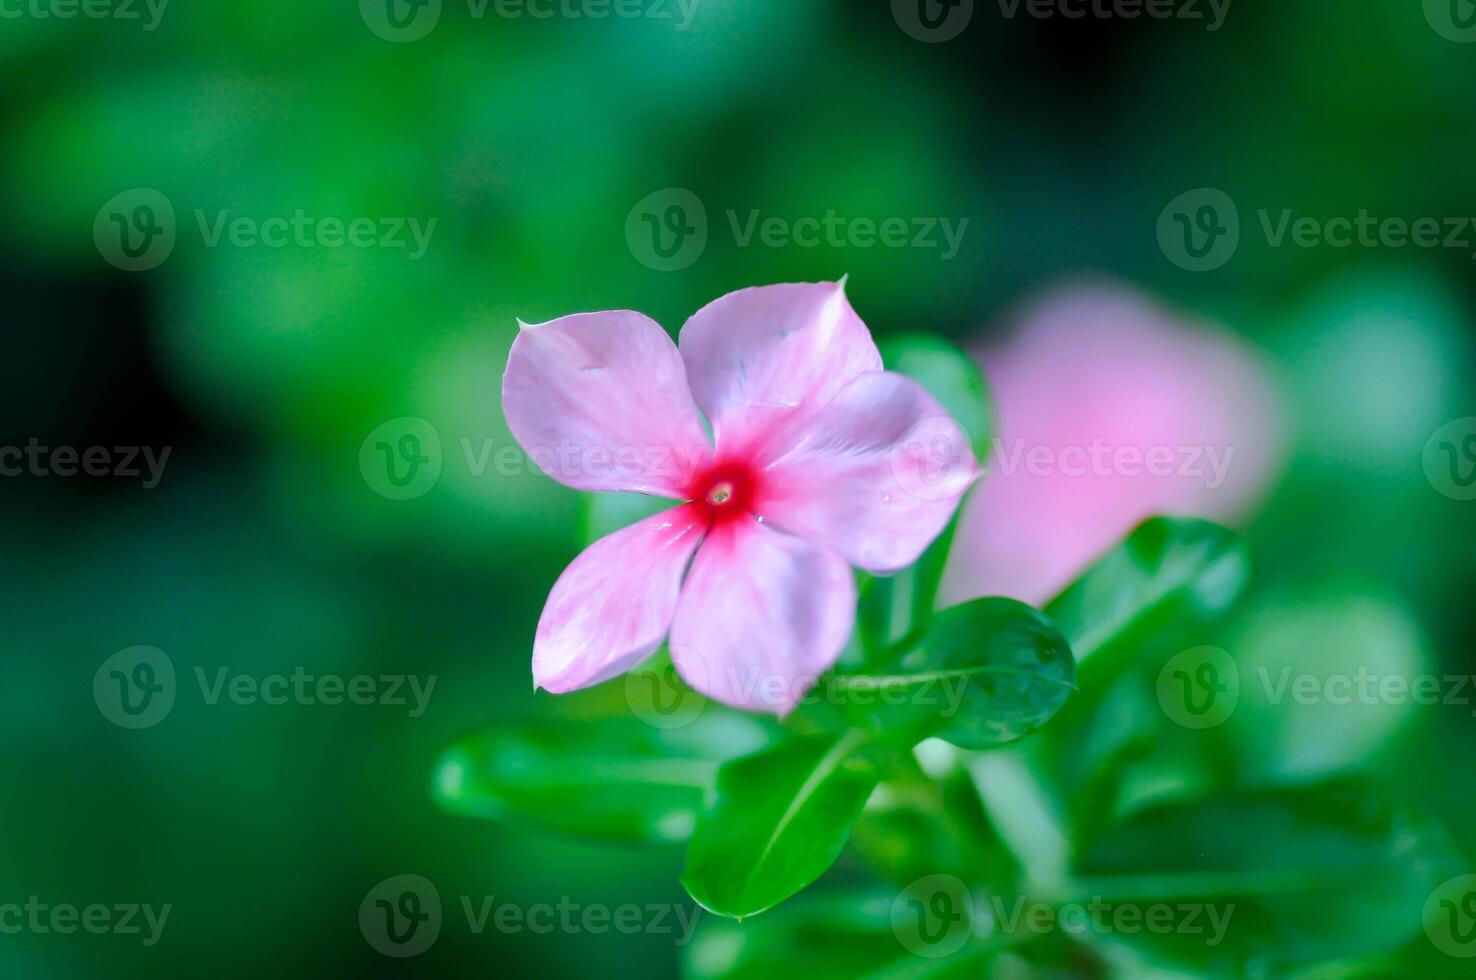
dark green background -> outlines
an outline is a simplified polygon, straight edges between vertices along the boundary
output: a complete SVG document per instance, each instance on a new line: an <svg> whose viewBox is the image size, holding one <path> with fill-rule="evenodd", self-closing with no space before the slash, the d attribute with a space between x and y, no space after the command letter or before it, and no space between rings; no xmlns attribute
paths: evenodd
<svg viewBox="0 0 1476 980"><path fill-rule="evenodd" d="M0 445L174 447L158 488L127 479L0 478L0 841L0 901L172 903L173 915L157 948L125 936L0 936L0 973L15 977L673 975L679 958L669 936L469 934L455 904L461 893L519 903L682 902L679 852L604 848L439 814L426 792L435 756L458 735L493 720L578 710L529 693L531 633L549 585L578 548L577 495L540 476L471 476L460 443L510 445L497 390L515 324L590 309L638 308L674 330L700 304L735 287L849 275L852 301L876 333L927 330L965 341L1000 330L1012 305L1075 275L1108 273L1249 334L1277 358L1295 407L1290 472L1253 533L1261 606L1293 616L1311 648L1332 656L1357 644L1333 635L1365 598L1417 632L1421 655L1444 670L1471 671L1476 506L1436 495L1419 470L1423 439L1447 420L1472 414L1472 249L1266 248L1253 214L1476 216L1476 48L1437 34L1418 3L1236 0L1218 32L1197 21L1008 18L985 0L957 40L924 44L901 30L884 1L703 0L688 31L661 20L475 17L451 0L428 38L392 45L371 33L352 0L171 0L156 31L129 20L0 19L0 279L7 309L0 367ZM1376 771L1398 793L1430 800L1467 854L1473 853L1470 708L1418 709L1397 740L1344 764ZM204 705L190 675L206 671L437 674L430 711L416 720L397 707ZM191 212L316 215L437 218L424 258L389 249L205 248ZM950 262L928 249L735 246L727 212L968 217L964 246ZM358 903L373 884L400 872L427 875L449 905L441 940L418 961L384 960L359 935ZM102 718L90 694L94 670L115 651L141 643L165 650L182 674L179 703L158 727L128 732ZM1158 251L1155 223L1171 198L1209 185L1240 202L1244 239L1235 259L1211 273L1183 272ZM399 415L430 419L445 440L445 472L430 494L403 503L374 494L357 465L364 436ZM158 188L179 212L179 245L157 270L127 274L103 261L91 231L103 202L132 187ZM665 187L688 187L707 204L713 235L702 258L679 272L652 271L626 248L625 221L635 203ZM1459 972L1416 937L1409 962ZM1370 423L1407 419L1393 443L1370 438Z"/></svg>

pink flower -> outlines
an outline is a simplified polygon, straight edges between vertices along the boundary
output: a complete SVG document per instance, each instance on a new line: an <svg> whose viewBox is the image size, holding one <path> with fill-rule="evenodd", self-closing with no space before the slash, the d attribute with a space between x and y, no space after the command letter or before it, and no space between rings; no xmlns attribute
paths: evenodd
<svg viewBox="0 0 1476 980"><path fill-rule="evenodd" d="M1093 285L1073 288L1047 298L1026 314L1024 328L1006 345L982 360L998 411L998 433L981 483L963 512L943 590L944 601L959 601L979 595L1006 595L1039 605L1052 598L1141 521L1156 514L1202 517L1236 525L1254 511L1279 469L1283 450L1277 397L1260 356L1249 344L1224 331L1180 319L1124 287Z"/></svg>
<svg viewBox="0 0 1476 980"><path fill-rule="evenodd" d="M909 566L942 530L977 472L967 437L919 385L884 368L868 330L850 306L841 283L772 285L730 293L699 310L682 328L678 347L653 320L631 311L576 314L522 329L512 347L503 383L504 412L522 448L554 479L583 491L637 491L689 501L603 538L581 553L556 581L537 626L533 657L534 684L557 694L592 685L629 670L658 648L669 632L673 665L690 686L730 706L786 713L839 656L853 629L856 594L851 565L881 573Z"/></svg>

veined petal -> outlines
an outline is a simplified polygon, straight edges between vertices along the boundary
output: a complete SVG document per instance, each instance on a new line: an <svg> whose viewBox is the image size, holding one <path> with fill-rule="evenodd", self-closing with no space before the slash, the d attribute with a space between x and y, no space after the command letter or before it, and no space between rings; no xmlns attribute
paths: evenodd
<svg viewBox="0 0 1476 980"><path fill-rule="evenodd" d="M683 362L675 345L657 323L638 313L622 311L570 315L536 326L524 326L513 343L503 381L503 407L511 432L542 471L564 484L581 490L638 492L680 497L692 470L712 453L687 384Z"/></svg>
<svg viewBox="0 0 1476 980"><path fill-rule="evenodd" d="M600 539L576 557L555 582L537 627L533 657L534 685L560 694L599 683L634 667L660 645L672 621L687 564L702 539L705 527L699 507L684 505L656 515Z"/></svg>
<svg viewBox="0 0 1476 980"><path fill-rule="evenodd" d="M694 314L682 328L679 345L693 395L713 428L716 441L726 451L741 450L755 443L801 408L825 403L860 373L881 370L882 360L866 326L851 307L841 283L771 285L741 290L717 299Z"/></svg>
<svg viewBox="0 0 1476 980"><path fill-rule="evenodd" d="M878 372L860 376L821 408L808 415L798 442L765 470L755 510L774 526L832 547L854 565L873 572L889 572L911 565L946 526L978 472L968 435L918 383L894 372Z"/></svg>
<svg viewBox="0 0 1476 980"><path fill-rule="evenodd" d="M673 663L688 685L710 697L733 707L784 714L794 707L823 671L835 664L854 626L856 589L853 574L842 557L830 549L768 528L752 520L739 520L715 528L695 557L672 624L670 647Z"/></svg>

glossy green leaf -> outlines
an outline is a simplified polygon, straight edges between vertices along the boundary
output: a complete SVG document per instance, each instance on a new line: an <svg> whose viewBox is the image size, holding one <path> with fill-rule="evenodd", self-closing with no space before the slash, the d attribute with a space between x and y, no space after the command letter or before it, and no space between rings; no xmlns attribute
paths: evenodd
<svg viewBox="0 0 1476 980"><path fill-rule="evenodd" d="M1144 522L1121 544L1093 565L1079 580L1046 606L1046 612L1071 643L1079 668L1079 688L1095 696L1139 651L1134 640L1162 630L1166 624L1201 621L1223 612L1240 596L1248 577L1248 561L1242 541L1234 532L1207 521L1158 517Z"/></svg>
<svg viewBox="0 0 1476 980"><path fill-rule="evenodd" d="M1197 974L1242 975L1259 971L1280 975L1293 966L1391 951L1421 932L1421 909L1435 887L1463 868L1441 831L1386 802L1376 788L1337 783L1315 788L1229 795L1191 806L1157 808L1143 813L1105 835L1081 863L1080 894L1142 909L1152 903L1192 904L1216 908L1224 925L1217 943L1209 932L1177 929L1167 934L1118 935L1161 962L1172 962Z"/></svg>
<svg viewBox="0 0 1476 980"><path fill-rule="evenodd" d="M1071 650L1063 636L1042 613L1017 600L985 597L946 609L935 615L927 634L884 673L828 674L822 681L824 699L844 704L857 724L878 732L896 733L914 740L934 734L965 748L986 749L1020 738L1051 719L1073 690L1074 666Z"/></svg>
<svg viewBox="0 0 1476 980"><path fill-rule="evenodd" d="M840 735L796 739L766 751L728 762L719 772L715 794L702 813L689 845L682 883L695 900L714 913L739 918L763 912L795 894L820 876L837 859L864 804L883 774L887 755L857 730Z"/></svg>
<svg viewBox="0 0 1476 980"><path fill-rule="evenodd" d="M889 771L882 791L872 795L853 828L849 844L849 851L888 881L907 882L946 869L984 881L1011 880L1015 874L1014 860L1000 839L962 762L963 752L940 741L930 741L915 750L913 762L920 756L927 761L916 769L902 764Z"/></svg>
<svg viewBox="0 0 1476 980"><path fill-rule="evenodd" d="M782 914L741 923L709 916L703 919L692 942L683 951L683 975L694 980L773 980L777 977L801 976L809 980L855 980L859 978L915 978L979 977L1000 945L977 935L954 936L950 930L932 943L920 942L909 928L912 911L906 904L909 897L892 889L877 888L807 896L787 906ZM953 927L967 929L967 922Z"/></svg>
<svg viewBox="0 0 1476 980"><path fill-rule="evenodd" d="M863 975L878 964L903 953L891 931L887 911L890 898L885 892L807 896L784 909L784 914L741 923L710 916L704 918L691 944L683 952L683 974L696 980L767 980L777 975L800 973L814 980L829 977L852 978Z"/></svg>
<svg viewBox="0 0 1476 980"><path fill-rule="evenodd" d="M629 841L680 842L689 836L705 792L712 787L723 760L760 747L767 741L766 729L753 719L730 714L705 713L687 726L664 730L630 718L492 728L456 743L437 762L432 793L441 807L455 814L506 820L522 820L586 837Z"/></svg>

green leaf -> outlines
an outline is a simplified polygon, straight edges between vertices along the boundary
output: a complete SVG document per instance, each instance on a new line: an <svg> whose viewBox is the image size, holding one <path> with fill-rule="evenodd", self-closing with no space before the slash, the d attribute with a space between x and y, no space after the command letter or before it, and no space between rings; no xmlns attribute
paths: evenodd
<svg viewBox="0 0 1476 980"><path fill-rule="evenodd" d="M884 892L833 895L823 894L797 901L782 914L744 923L709 916L704 917L692 942L683 950L683 975L699 980L768 980L776 976L801 974L812 980L834 977L854 978L865 974L878 964L905 954L891 930L888 914L891 896Z"/></svg>
<svg viewBox="0 0 1476 980"><path fill-rule="evenodd" d="M890 577L875 580L873 589L863 594L858 619L861 628L875 630L878 623L885 644L894 645L919 636L928 629L934 615L937 597L966 496L947 525L914 565ZM872 664L889 664L884 647L881 653L870 658Z"/></svg>
<svg viewBox="0 0 1476 980"><path fill-rule="evenodd" d="M964 763L992 829L1012 857L1022 880L1051 885L1067 878L1076 848L1065 824L1064 807L1050 774L1049 760L1055 745L1044 740L1017 743L992 752L970 754Z"/></svg>
<svg viewBox="0 0 1476 980"><path fill-rule="evenodd" d="M856 631L862 656L862 665L885 664L892 642L901 638L900 634L893 635L896 577L875 575L859 571Z"/></svg>
<svg viewBox="0 0 1476 980"><path fill-rule="evenodd" d="M1173 962L1200 975L1284 974L1289 968L1339 957L1361 957L1395 949L1421 931L1421 909L1435 887L1462 867L1441 830L1386 802L1379 788L1352 784L1331 784L1313 788L1237 794L1198 804L1149 810L1107 833L1082 862L1075 900L1098 898L1110 904L1143 907L1152 903L1200 903L1217 908L1226 924L1220 942L1210 943L1208 933L1118 935L1159 962Z"/></svg>
<svg viewBox="0 0 1476 980"><path fill-rule="evenodd" d="M1424 708L1442 697L1429 688L1416 692L1415 679L1433 678L1438 672L1422 640L1415 616L1393 597L1366 590L1297 593L1268 596L1236 618L1235 629L1225 640L1239 673L1239 699L1225 726L1243 783L1308 782L1375 767L1396 751Z"/></svg>
<svg viewBox="0 0 1476 980"><path fill-rule="evenodd" d="M741 923L714 917L704 917L692 942L683 950L683 976L697 980L772 980L777 977L803 977L809 980L880 980L884 978L941 980L945 977L975 977L982 976L998 950L983 937L943 935L941 941L953 940L949 947L915 942L911 950L898 937L909 936L907 895L881 888L806 896L785 909L784 914ZM970 923L959 923L954 929L967 929Z"/></svg>
<svg viewBox="0 0 1476 980"><path fill-rule="evenodd" d="M936 336L925 334L908 334L884 338L879 345L885 367L908 377L922 385L963 428L968 435L977 457L981 462L987 457L993 430L994 414L990 404L987 385L976 362L956 346Z"/></svg>
<svg viewBox="0 0 1476 980"><path fill-rule="evenodd" d="M432 796L445 810L459 815L528 822L586 837L624 841L679 842L689 837L706 791L713 785L723 760L763 745L769 736L756 720L729 714L706 713L683 728L663 730L630 718L493 728L470 737L450 747L436 764Z"/></svg>
<svg viewBox="0 0 1476 980"><path fill-rule="evenodd" d="M1236 533L1207 521L1158 517L1141 524L1123 543L1099 560L1074 584L1046 606L1046 612L1069 640L1078 664L1081 691L1095 697L1142 650L1137 641L1177 623L1201 621L1223 612L1240 596L1248 577L1248 562L1242 541Z"/></svg>
<svg viewBox="0 0 1476 980"><path fill-rule="evenodd" d="M981 598L946 609L935 615L928 633L885 674L830 674L822 679L824 699L844 704L857 724L871 730L902 735L914 741L934 734L964 748L985 749L1019 739L1045 723L1058 711L1073 689L1074 663L1067 641L1043 614L1025 604L1006 598Z"/></svg>
<svg viewBox="0 0 1476 980"><path fill-rule="evenodd" d="M766 911L809 885L836 861L864 804L882 775L888 757L859 730L840 735L797 739L765 751L729 762L719 772L715 794L699 818L689 846L682 882L693 898L705 908L720 915L740 918Z"/></svg>

